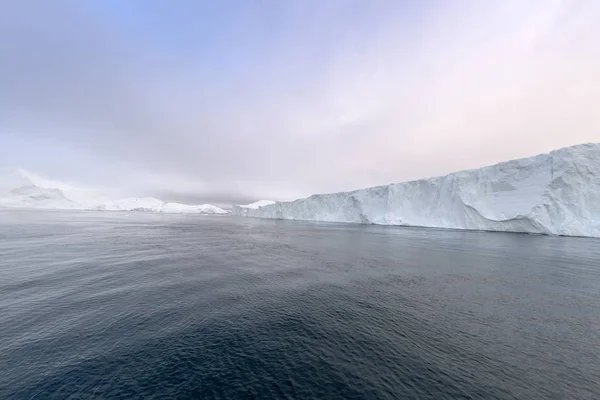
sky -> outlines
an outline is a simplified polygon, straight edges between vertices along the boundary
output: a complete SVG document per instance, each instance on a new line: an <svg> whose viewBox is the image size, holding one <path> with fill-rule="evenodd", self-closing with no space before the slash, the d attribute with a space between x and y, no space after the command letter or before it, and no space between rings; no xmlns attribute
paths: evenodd
<svg viewBox="0 0 600 400"><path fill-rule="evenodd" d="M573 144L600 141L600 2L595 0L429 0L425 1L377 0L128 0L81 1L77 0L4 0L0 5L0 166L19 166L46 177L119 192L124 195L154 195L168 201L242 203L264 198L281 200L434 176L537 154Z"/></svg>

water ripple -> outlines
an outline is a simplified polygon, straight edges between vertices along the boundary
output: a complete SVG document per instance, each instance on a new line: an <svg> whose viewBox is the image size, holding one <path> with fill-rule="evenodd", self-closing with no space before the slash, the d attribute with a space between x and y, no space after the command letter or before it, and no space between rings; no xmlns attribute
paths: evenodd
<svg viewBox="0 0 600 400"><path fill-rule="evenodd" d="M598 240L541 236L219 218L92 213L0 213L0 399L92 398L339 399L593 399L600 398L600 248Z"/></svg>

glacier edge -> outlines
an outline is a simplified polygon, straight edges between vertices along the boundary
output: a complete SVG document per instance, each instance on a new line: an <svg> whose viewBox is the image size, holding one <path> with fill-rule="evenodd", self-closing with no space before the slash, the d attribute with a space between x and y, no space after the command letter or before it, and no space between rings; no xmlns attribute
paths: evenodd
<svg viewBox="0 0 600 400"><path fill-rule="evenodd" d="M289 202L279 202L254 209L233 208L234 214L250 217L262 218L407 226L469 230L514 232L572 236L600 237L600 144L584 144L564 148L536 156L508 161L478 169L462 171L443 176L331 194L319 194Z"/></svg>

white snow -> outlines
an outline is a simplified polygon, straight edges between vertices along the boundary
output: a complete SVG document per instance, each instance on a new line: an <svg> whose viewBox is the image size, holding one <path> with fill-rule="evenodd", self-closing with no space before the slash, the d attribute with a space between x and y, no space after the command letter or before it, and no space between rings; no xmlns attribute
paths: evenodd
<svg viewBox="0 0 600 400"><path fill-rule="evenodd" d="M233 214L253 217L300 220L411 226L474 230L521 232L561 235L600 237L600 144L586 144L561 149L533 157L509 161L478 169L458 172L445 176L370 188L348 192L316 195L290 202L281 202L256 208L233 207Z"/></svg>
<svg viewBox="0 0 600 400"><path fill-rule="evenodd" d="M197 205L188 205L176 203L166 203L158 199L150 197L136 197L113 200L96 190L78 188L61 182L44 179L37 175L19 168L0 168L0 207L22 208L77 210L134 211L173 213L226 214L225 210L209 204Z"/></svg>

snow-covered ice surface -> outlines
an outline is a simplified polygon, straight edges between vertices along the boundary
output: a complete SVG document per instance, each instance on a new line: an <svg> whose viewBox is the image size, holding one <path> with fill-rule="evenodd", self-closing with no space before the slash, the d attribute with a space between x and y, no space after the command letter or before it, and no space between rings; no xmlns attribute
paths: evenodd
<svg viewBox="0 0 600 400"><path fill-rule="evenodd" d="M47 180L27 171L17 168L0 168L0 207L47 209L82 210L129 211L138 211L172 213L223 214L228 212L211 204L195 205L188 205L176 203L166 203L158 199L150 197L136 197L114 200L93 189L82 189L60 182Z"/></svg>
<svg viewBox="0 0 600 400"><path fill-rule="evenodd" d="M585 144L560 149L547 154L505 162L483 168L458 172L445 176L375 187L348 192L315 195L290 202L280 202L254 209L235 207L232 213L251 217L335 222L429 227L454 229L519 232L574 236L600 237L600 144Z"/></svg>

